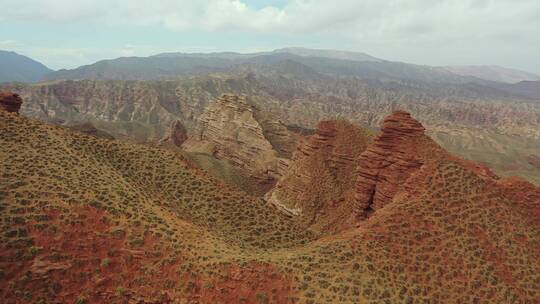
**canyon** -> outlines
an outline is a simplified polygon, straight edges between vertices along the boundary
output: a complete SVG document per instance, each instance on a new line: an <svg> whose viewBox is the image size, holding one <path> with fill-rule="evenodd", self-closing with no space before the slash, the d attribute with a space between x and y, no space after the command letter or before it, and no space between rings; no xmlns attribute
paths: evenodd
<svg viewBox="0 0 540 304"><path fill-rule="evenodd" d="M284 76L276 75L272 68L231 75L200 76L168 81L143 81L95 80L61 81L32 85L8 84L0 87L20 94L25 101L21 110L22 114L49 122L66 125L90 122L94 126L116 138L138 142L158 142L168 136L172 125L178 122L185 128L187 137L193 132L206 108L223 94L244 95L263 113L270 113L289 129L299 128L311 132L319 121L341 117L361 126L376 130L385 116L398 109L408 111L426 127L426 133L451 152L487 165L497 173L504 176L519 175L536 184L540 183L540 171L527 160L537 155L540 148L540 103L477 85L439 85L420 83L386 82L345 78L339 79L311 72L307 76L301 71L294 70ZM292 143L283 143L289 148L279 152L281 158L291 159Z"/></svg>

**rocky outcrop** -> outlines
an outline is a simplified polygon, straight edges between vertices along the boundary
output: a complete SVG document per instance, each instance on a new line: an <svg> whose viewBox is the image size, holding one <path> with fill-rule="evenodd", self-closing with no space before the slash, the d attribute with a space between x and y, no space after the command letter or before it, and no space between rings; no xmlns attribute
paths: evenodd
<svg viewBox="0 0 540 304"><path fill-rule="evenodd" d="M165 143L169 143L175 146L180 147L188 138L187 131L186 129L181 122L177 120L173 124L172 122L169 132L169 134L160 142Z"/></svg>
<svg viewBox="0 0 540 304"><path fill-rule="evenodd" d="M423 156L425 152L419 150L425 148L421 141L425 142L424 127L417 121L411 117L409 113L402 111L397 111L384 119L382 127L382 132L359 158L357 177L355 188L355 206L357 214L364 215L378 209L391 202L399 187L410 175L421 167L424 162Z"/></svg>
<svg viewBox="0 0 540 304"><path fill-rule="evenodd" d="M329 231L328 226L334 225L338 221L348 217L351 208L347 204L351 201L348 190L354 186L356 160L366 148L372 137L369 133L354 125L344 120L318 122L314 134L305 138L294 153L289 170L277 184L265 197L268 202L274 205L287 214L299 217L306 225L316 229Z"/></svg>
<svg viewBox="0 0 540 304"><path fill-rule="evenodd" d="M236 167L265 184L272 183L281 176L288 165L288 159L281 157L282 151L277 151L278 142L282 144L288 136L286 127L280 121L267 121L262 122L256 118L263 116L258 109L243 96L224 94L213 103L209 105L199 119L198 124L191 136L182 146L186 151L209 154L220 160L226 160ZM274 146L270 138L279 138L280 140L274 140ZM263 127L271 125L271 130Z"/></svg>
<svg viewBox="0 0 540 304"><path fill-rule="evenodd" d="M9 92L0 92L0 109L13 113L19 113L19 110L22 104L22 100L20 96L17 94Z"/></svg>

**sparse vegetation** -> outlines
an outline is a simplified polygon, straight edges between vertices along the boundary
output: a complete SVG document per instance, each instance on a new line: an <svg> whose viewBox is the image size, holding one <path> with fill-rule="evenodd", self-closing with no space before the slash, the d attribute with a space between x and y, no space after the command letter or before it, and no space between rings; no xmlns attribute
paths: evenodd
<svg viewBox="0 0 540 304"><path fill-rule="evenodd" d="M444 159L422 167L423 173L402 183L413 191L401 193L392 204L356 228L336 235L321 237L290 217L284 216L261 200L223 183L192 167L175 151L100 139L70 132L64 129L0 112L0 257L0 292L3 299L58 300L80 304L96 301L111 302L133 295L154 302L166 302L168 298L197 299L203 303L294 303L394 303L421 302L428 299L432 302L473 303L479 299L495 303L533 303L539 297L540 271L536 247L540 242L537 223L529 211L500 195L498 188L456 162Z"/></svg>

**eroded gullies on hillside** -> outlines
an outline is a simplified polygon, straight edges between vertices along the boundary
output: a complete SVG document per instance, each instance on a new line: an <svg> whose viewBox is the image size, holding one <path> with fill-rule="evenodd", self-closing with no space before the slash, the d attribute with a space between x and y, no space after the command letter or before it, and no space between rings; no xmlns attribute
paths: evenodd
<svg viewBox="0 0 540 304"><path fill-rule="evenodd" d="M535 196L507 199L496 184L459 161L441 156L440 149L422 136L414 137L417 144L412 151L428 160L399 184L391 202L378 209L368 221L361 221L360 227L325 237L318 237L293 218L285 216L264 202L216 180L189 165L178 152L91 137L0 111L0 212L2 240L0 247L0 293L7 303L50 301L88 303L135 301L148 302L197 301L201 303L308 303L455 302L534 303L540 289L540 238L537 219L523 204ZM367 143L358 148L369 152ZM331 155L342 155L333 147Z"/></svg>

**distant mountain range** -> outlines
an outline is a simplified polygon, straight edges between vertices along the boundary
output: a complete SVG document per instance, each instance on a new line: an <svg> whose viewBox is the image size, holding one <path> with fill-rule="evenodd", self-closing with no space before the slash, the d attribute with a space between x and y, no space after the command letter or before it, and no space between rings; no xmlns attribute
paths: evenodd
<svg viewBox="0 0 540 304"><path fill-rule="evenodd" d="M371 56L365 53L338 50L316 49L311 49L299 47L291 47L289 48L283 48L265 52L247 53L225 52L203 53L180 53L182 52L164 53L158 54L151 57L167 57L171 58L184 57L212 58L231 59L245 59L265 55L280 54L284 53L307 57L319 57L337 59L359 61L367 61L380 62L384 60Z"/></svg>
<svg viewBox="0 0 540 304"><path fill-rule="evenodd" d="M540 99L540 81L522 81L517 83L513 84L502 83L498 85L499 88L506 91L514 94L523 96L535 99Z"/></svg>
<svg viewBox="0 0 540 304"><path fill-rule="evenodd" d="M302 70L310 70L324 75L357 77L363 79L375 79L385 81L420 81L434 83L456 83L483 82L483 80L474 77L458 75L441 68L380 60L362 53L358 53L338 51L293 48L278 50L271 52L249 54L227 53L192 54L176 53L168 53L147 57L126 57L102 61L70 70L61 70L48 75L44 78L48 80L69 79L74 80L87 79L144 80L157 80L174 79L179 77L215 73L228 73L240 70L259 69L268 69L286 63L297 65Z"/></svg>
<svg viewBox="0 0 540 304"><path fill-rule="evenodd" d="M51 73L53 71L41 63L40 63L28 57L13 52L0 50L0 83L5 82L36 82L42 79L47 74Z"/></svg>
<svg viewBox="0 0 540 304"><path fill-rule="evenodd" d="M73 69L64 69L57 71L52 71L42 64L24 56L12 52L0 51L0 82L33 82L44 80L114 79L119 80L164 80L177 79L182 77L212 73L227 73L257 69L275 69L290 65L297 71L341 77L345 76L384 81L417 81L431 83L447 83L452 84L475 83L509 90L513 93L522 93L521 89L496 84L514 84L524 81L540 81L540 75L513 69L495 66L460 66L436 67L383 60L360 52L314 49L291 47L266 52L246 53L225 52L207 53L163 53L147 57L124 57L108 60L103 60ZM531 97L530 89L525 96ZM533 97L539 96L534 92Z"/></svg>
<svg viewBox="0 0 540 304"><path fill-rule="evenodd" d="M448 66L450 67L445 67L445 69L456 74L466 76L471 76L491 81L506 83L517 83L523 81L540 81L540 76L532 73L526 72L519 70L513 69L497 66Z"/></svg>

